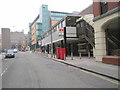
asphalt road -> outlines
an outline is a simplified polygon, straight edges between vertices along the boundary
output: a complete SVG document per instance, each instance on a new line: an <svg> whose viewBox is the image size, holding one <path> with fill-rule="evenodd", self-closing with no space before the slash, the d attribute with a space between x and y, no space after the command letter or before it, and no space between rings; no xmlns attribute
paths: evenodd
<svg viewBox="0 0 120 90"><path fill-rule="evenodd" d="M18 53L17 53L15 58L7 59L3 60L3 64L2 69L3 67L2 74L2 88L118 88L118 86L116 83L112 83L112 81L110 81L100 78L99 77L77 69L71 67L46 58L41 55L35 54L36 53L24 52L20 52Z"/></svg>

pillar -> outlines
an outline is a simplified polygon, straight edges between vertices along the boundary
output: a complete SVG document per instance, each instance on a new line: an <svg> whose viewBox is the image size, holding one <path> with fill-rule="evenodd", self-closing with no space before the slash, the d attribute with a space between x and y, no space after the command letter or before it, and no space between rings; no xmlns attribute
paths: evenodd
<svg viewBox="0 0 120 90"><path fill-rule="evenodd" d="M95 25L94 27L95 31L95 55L96 61L102 61L102 57L105 56L106 56L106 41L105 34L105 30L104 30L99 26Z"/></svg>

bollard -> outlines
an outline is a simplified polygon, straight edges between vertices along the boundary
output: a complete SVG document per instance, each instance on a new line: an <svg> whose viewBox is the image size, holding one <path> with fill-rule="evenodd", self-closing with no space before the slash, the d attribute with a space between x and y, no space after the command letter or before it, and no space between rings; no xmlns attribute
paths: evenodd
<svg viewBox="0 0 120 90"><path fill-rule="evenodd" d="M81 53L79 53L80 58L81 60Z"/></svg>
<svg viewBox="0 0 120 90"><path fill-rule="evenodd" d="M73 53L71 51L71 60L73 60Z"/></svg>
<svg viewBox="0 0 120 90"><path fill-rule="evenodd" d="M66 60L66 55L64 53L64 60Z"/></svg>
<svg viewBox="0 0 120 90"><path fill-rule="evenodd" d="M73 45L71 43L71 60L73 60Z"/></svg>
<svg viewBox="0 0 120 90"><path fill-rule="evenodd" d="M88 56L90 60L90 52L88 52Z"/></svg>

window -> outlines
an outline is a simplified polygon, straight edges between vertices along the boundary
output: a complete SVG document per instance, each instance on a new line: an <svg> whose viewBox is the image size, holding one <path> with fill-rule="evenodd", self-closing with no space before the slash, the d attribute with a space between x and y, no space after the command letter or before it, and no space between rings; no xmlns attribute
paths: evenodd
<svg viewBox="0 0 120 90"><path fill-rule="evenodd" d="M52 17L50 18L54 21L59 21L63 18L59 17Z"/></svg>
<svg viewBox="0 0 120 90"><path fill-rule="evenodd" d="M37 29L37 31L42 31L42 29Z"/></svg>
<svg viewBox="0 0 120 90"><path fill-rule="evenodd" d="M81 27L84 27L84 21L81 22Z"/></svg>
<svg viewBox="0 0 120 90"><path fill-rule="evenodd" d="M64 19L63 23L63 27L65 27L66 23Z"/></svg>
<svg viewBox="0 0 120 90"><path fill-rule="evenodd" d="M63 20L61 23L61 28L63 28Z"/></svg>
<svg viewBox="0 0 120 90"><path fill-rule="evenodd" d="M57 28L58 31L58 25L56 26Z"/></svg>
<svg viewBox="0 0 120 90"><path fill-rule="evenodd" d="M108 10L108 2L100 2L101 12L101 14L103 14L107 12Z"/></svg>
<svg viewBox="0 0 120 90"><path fill-rule="evenodd" d="M38 37L41 37L39 34Z"/></svg>
<svg viewBox="0 0 120 90"><path fill-rule="evenodd" d="M58 30L60 28L58 23L57 27L58 25Z"/></svg>
<svg viewBox="0 0 120 90"><path fill-rule="evenodd" d="M76 26L76 27L80 27L80 23L79 22Z"/></svg>
<svg viewBox="0 0 120 90"><path fill-rule="evenodd" d="M59 28L61 28L61 23L60 21Z"/></svg>
<svg viewBox="0 0 120 90"><path fill-rule="evenodd" d="M56 30L54 31L57 31L57 27L53 28Z"/></svg>

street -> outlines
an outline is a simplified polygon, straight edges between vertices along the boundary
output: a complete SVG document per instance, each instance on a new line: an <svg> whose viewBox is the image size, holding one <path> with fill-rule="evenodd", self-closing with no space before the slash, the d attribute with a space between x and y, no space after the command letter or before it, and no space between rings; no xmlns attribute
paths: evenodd
<svg viewBox="0 0 120 90"><path fill-rule="evenodd" d="M111 82L100 78L96 76L85 72L78 69L73 68L64 64L54 61L51 59L46 58L39 54L39 55L34 53L26 52L18 52L15 57L16 58L8 58L3 60L2 63L2 88L118 88L118 86L116 83L112 83L112 79Z"/></svg>

